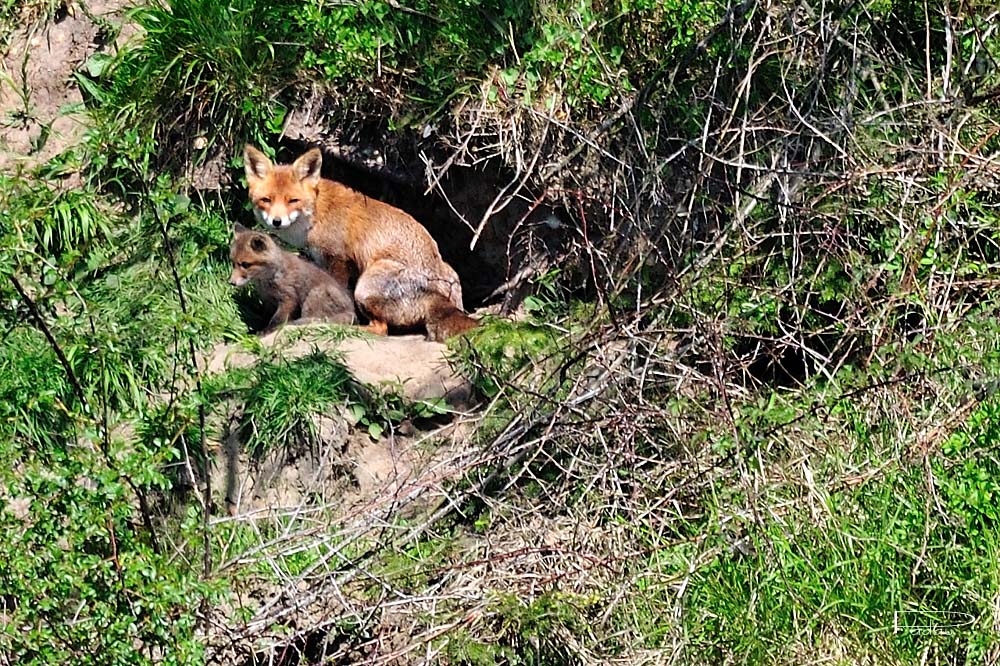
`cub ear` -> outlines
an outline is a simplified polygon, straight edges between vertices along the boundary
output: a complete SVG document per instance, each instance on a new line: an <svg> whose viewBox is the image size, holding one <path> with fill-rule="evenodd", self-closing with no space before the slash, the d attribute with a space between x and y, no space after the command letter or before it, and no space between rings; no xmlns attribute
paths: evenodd
<svg viewBox="0 0 1000 666"><path fill-rule="evenodd" d="M250 231L240 223L236 221L233 228L234 233L238 234L242 233Z"/></svg>
<svg viewBox="0 0 1000 666"><path fill-rule="evenodd" d="M244 147L244 155L245 171L248 182L264 179L273 170L273 165L269 158L261 151L248 144Z"/></svg>
<svg viewBox="0 0 1000 666"><path fill-rule="evenodd" d="M292 166L295 176L301 181L303 181L310 185L315 185L319 183L322 163L322 154L319 148L313 148L302 155L293 162Z"/></svg>
<svg viewBox="0 0 1000 666"><path fill-rule="evenodd" d="M250 240L250 245L252 250L258 253L264 253L267 249L267 241L265 237L261 235L256 235Z"/></svg>

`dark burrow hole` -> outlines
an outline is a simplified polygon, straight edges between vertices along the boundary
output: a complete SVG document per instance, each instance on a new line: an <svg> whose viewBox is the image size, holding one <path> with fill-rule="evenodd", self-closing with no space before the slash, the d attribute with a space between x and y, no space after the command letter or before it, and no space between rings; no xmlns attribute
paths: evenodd
<svg viewBox="0 0 1000 666"><path fill-rule="evenodd" d="M316 629L304 633L283 644L276 645L267 650L254 653L241 662L241 666L302 666L316 664L336 665L358 663L356 659L364 655L352 654L338 658L332 656L347 651L354 644L360 643L357 636L349 634L339 634L323 629Z"/></svg>

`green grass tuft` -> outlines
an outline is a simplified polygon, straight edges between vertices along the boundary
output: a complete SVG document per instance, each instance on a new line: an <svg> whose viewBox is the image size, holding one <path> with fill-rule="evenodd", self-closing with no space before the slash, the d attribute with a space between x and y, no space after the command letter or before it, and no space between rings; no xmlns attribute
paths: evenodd
<svg viewBox="0 0 1000 666"><path fill-rule="evenodd" d="M103 133L119 145L119 149L140 159L155 153L162 163L174 168L220 150L227 157L240 142L247 140L266 145L270 134L280 132L286 110L279 94L293 81L298 52L284 16L295 3L257 0L178 0L168 3L156 0L133 8L130 16L144 32L138 46L126 50L106 67L97 68L98 77L80 79L97 112Z"/></svg>
<svg viewBox="0 0 1000 666"><path fill-rule="evenodd" d="M351 376L341 361L315 349L310 355L292 360L276 359L272 362L259 364L251 374L245 394L245 405L242 423L243 439L250 454L257 456L270 449L287 446L295 450L308 450L317 442L316 418L326 415L336 418L338 408L349 400Z"/></svg>

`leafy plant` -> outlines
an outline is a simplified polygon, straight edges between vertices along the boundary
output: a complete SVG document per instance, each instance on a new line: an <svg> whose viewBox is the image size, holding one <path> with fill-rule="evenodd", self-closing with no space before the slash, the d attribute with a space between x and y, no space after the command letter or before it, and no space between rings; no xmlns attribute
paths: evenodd
<svg viewBox="0 0 1000 666"><path fill-rule="evenodd" d="M237 321L223 271L211 255L219 248L194 237L190 227L211 227L212 214L183 208L165 180L151 196L169 203L158 215L129 215L88 184L71 191L33 173L0 175L0 196L6 204L0 218L0 247L4 329L0 355L2 408L0 414L0 525L10 537L0 549L6 618L0 630L0 652L20 663L147 664L169 651L155 663L188 663L203 654L203 644L195 638L196 610L223 587L200 580L205 568L185 558L196 555L186 546L201 523L171 526L171 537L179 546L168 555L161 550L164 524L157 522L151 497L170 488L170 480L161 473L176 457L175 442L151 437L145 446L137 446L134 423L168 410L161 402L191 379L177 345L205 345L218 340ZM170 270L164 270L165 254L179 260L181 286L193 289L185 311ZM178 223L160 235L162 219Z"/></svg>
<svg viewBox="0 0 1000 666"><path fill-rule="evenodd" d="M1000 440L1000 405L995 397L991 397L974 411L963 428L949 437L942 446L943 457L936 463L936 476L941 486L946 504L964 526L967 534L977 540L994 531L1000 520L1000 483L997 479L1000 472L1000 463L994 453L994 443Z"/></svg>
<svg viewBox="0 0 1000 666"><path fill-rule="evenodd" d="M378 387L366 387L358 391L356 400L349 403L349 412L354 423L363 427L372 439L377 439L395 425L408 420L425 420L449 413L448 407L443 399L410 401L404 398L402 387L390 384L385 384Z"/></svg>
<svg viewBox="0 0 1000 666"><path fill-rule="evenodd" d="M157 460L142 452L126 449L116 442L107 459L100 454L100 443L86 437L78 446L38 454L15 440L0 437L0 459L18 461L0 472L0 524L6 536L0 551L0 582L4 590L5 621L0 628L0 652L19 663L39 665L70 661L74 663L124 665L154 663L150 655L159 652L165 657L155 663L185 664L203 655L203 645L195 636L196 610L201 602L215 594L213 586L199 582L192 566L178 566L173 554L160 553L151 535L136 523L135 502L126 479L149 487L164 486L165 480L157 474Z"/></svg>

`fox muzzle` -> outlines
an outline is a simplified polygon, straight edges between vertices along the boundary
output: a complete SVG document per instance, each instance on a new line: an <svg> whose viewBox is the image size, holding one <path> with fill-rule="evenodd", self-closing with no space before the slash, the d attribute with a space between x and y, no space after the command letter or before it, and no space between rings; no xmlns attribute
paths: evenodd
<svg viewBox="0 0 1000 666"><path fill-rule="evenodd" d="M266 225L278 229L289 227L299 220L301 213L297 210L292 211L286 215L273 215L258 208L256 212L259 219Z"/></svg>

